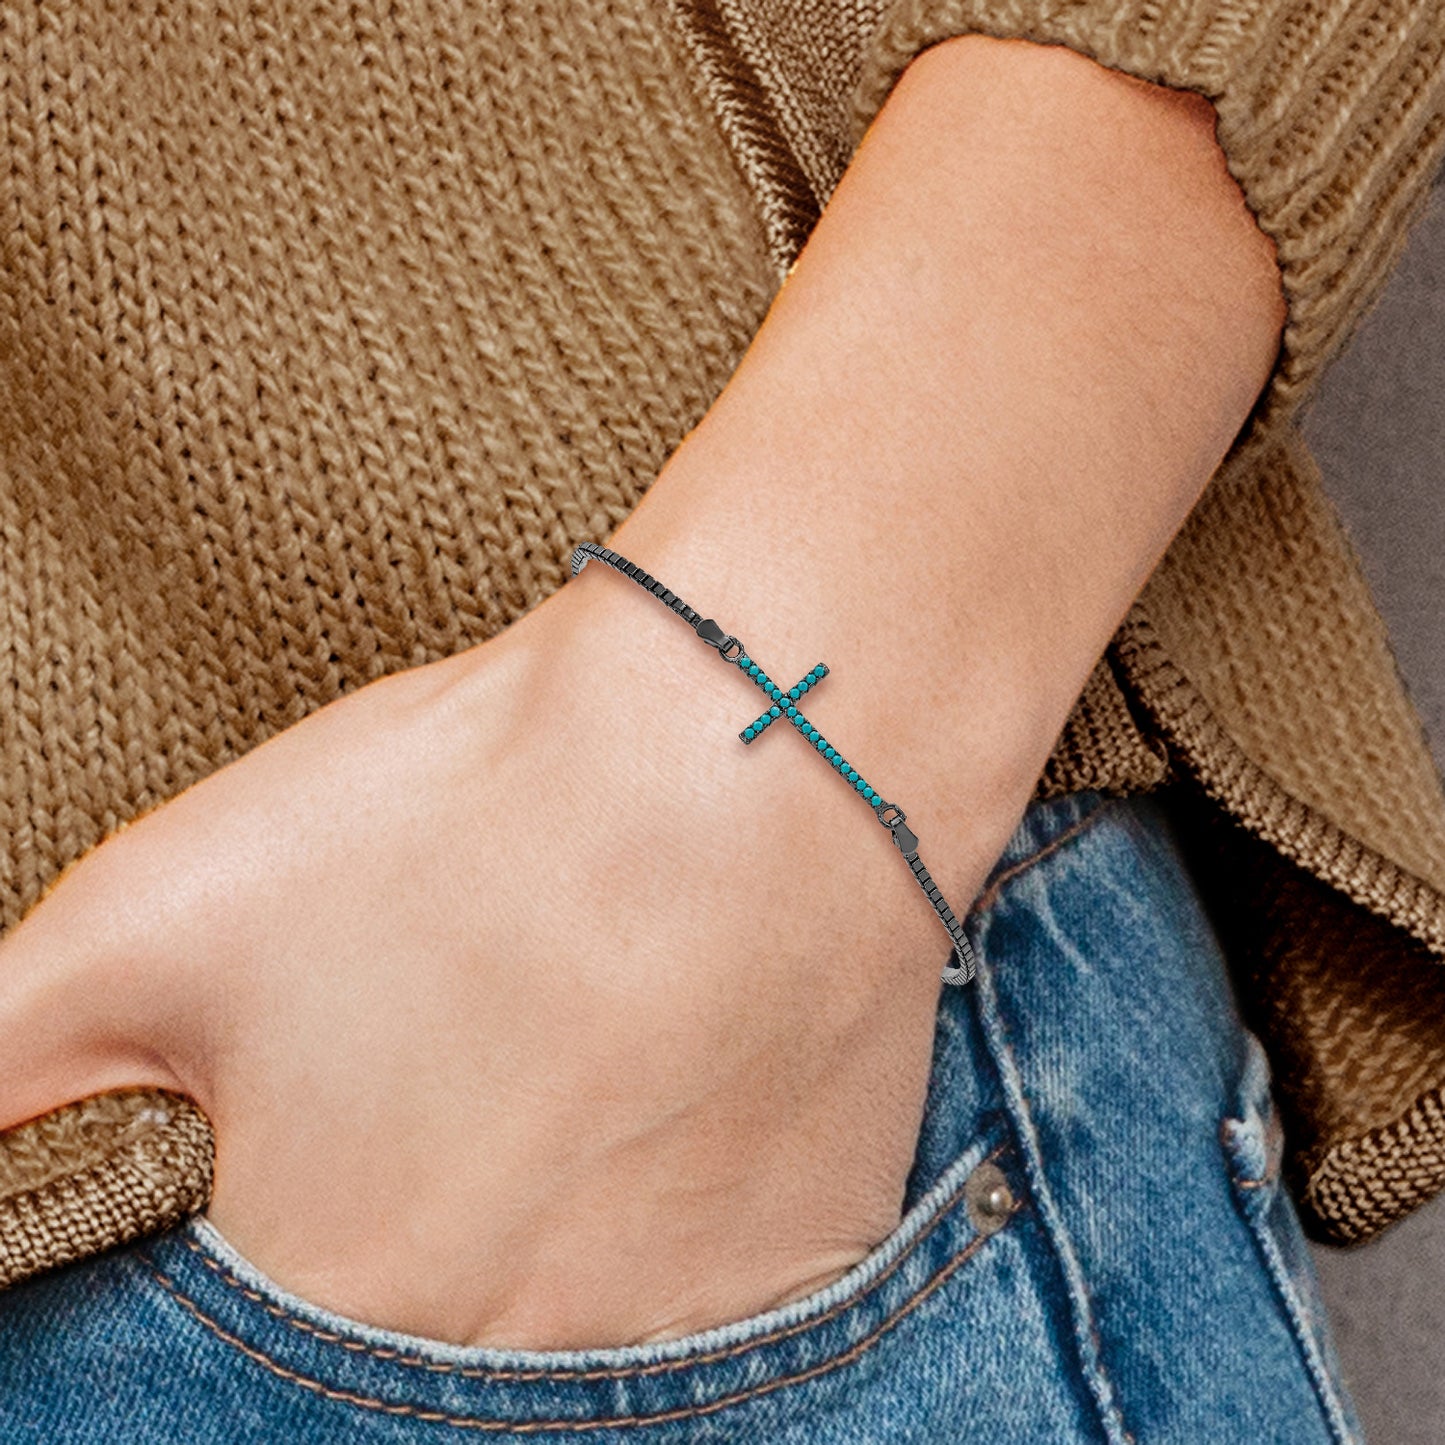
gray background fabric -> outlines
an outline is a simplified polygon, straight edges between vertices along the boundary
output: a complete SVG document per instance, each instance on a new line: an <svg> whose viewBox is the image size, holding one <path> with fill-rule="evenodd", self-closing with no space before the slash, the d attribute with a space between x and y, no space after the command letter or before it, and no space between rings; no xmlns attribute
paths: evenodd
<svg viewBox="0 0 1445 1445"><path fill-rule="evenodd" d="M1353 537L1387 626L1407 688L1421 713L1436 761L1445 773L1445 176L1440 172L1429 205L1381 299L1323 378L1301 427L1319 460L1328 490ZM1349 1387L1356 1400L1369 1445L1441 1445L1445 1440L1445 1198L1439 1198L1363 1246L1349 1250L1321 1248L1314 1252Z"/></svg>

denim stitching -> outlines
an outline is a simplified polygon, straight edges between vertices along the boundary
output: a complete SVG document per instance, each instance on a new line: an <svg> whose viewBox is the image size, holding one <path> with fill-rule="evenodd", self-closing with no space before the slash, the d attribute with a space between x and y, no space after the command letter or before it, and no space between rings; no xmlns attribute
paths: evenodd
<svg viewBox="0 0 1445 1445"><path fill-rule="evenodd" d="M709 1414L789 1386L804 1383L855 1361L953 1275L993 1235L975 1237L919 1289L868 1334L844 1352L805 1370L704 1403L651 1414L581 1421L561 1419L526 1421L502 1421L456 1415L338 1390L285 1367L270 1356L238 1339L208 1316L164 1274L152 1265L150 1271L171 1296L217 1337L283 1379L322 1397L391 1415L402 1415L461 1428L514 1433L569 1432L659 1424ZM1018 1202L1005 1219L1021 1211L1023 1204Z"/></svg>
<svg viewBox="0 0 1445 1445"><path fill-rule="evenodd" d="M1303 1306L1268 1217L1282 1191L1279 1150L1266 1148L1266 1172L1258 1177L1249 1176L1237 1161L1233 1139L1233 1128L1246 1125L1249 1110L1242 1109L1240 1115L1227 1116L1221 1124L1220 1137L1226 1149L1226 1163L1232 1183L1239 1190L1271 1188L1275 1197L1263 1201L1258 1208L1241 1209L1276 1290L1296 1344L1301 1353L1319 1405L1336 1445L1359 1445L1348 1425L1343 1401L1314 1336L1304 1318ZM1265 1138L1270 1141L1282 1132L1282 1121L1272 1092L1260 1110L1265 1124Z"/></svg>
<svg viewBox="0 0 1445 1445"><path fill-rule="evenodd" d="M806 1318L761 1335L709 1352L634 1366L620 1366L580 1370L523 1370L491 1369L432 1360L345 1337L324 1329L300 1317L242 1283L189 1237L183 1241L222 1281L284 1323L319 1340L354 1353L365 1353L383 1361L440 1374L453 1374L465 1378L518 1381L555 1380L591 1381L659 1374L725 1359L827 1323L881 1286L954 1209L967 1187L967 1178L939 1206L936 1212L904 1249L857 1292L837 1302L821 1315ZM979 1163L996 1161L1008 1146L1000 1145ZM152 1273L161 1276L148 1252L143 1252Z"/></svg>
<svg viewBox="0 0 1445 1445"><path fill-rule="evenodd" d="M1340 1445L1356 1445L1357 1438L1347 1426L1342 1405L1311 1330L1306 1325L1294 1284L1267 1219L1261 1214L1250 1216L1247 1221L1273 1280L1298 1348L1304 1357L1307 1372L1315 1389L1316 1397L1333 1438Z"/></svg>
<svg viewBox="0 0 1445 1445"><path fill-rule="evenodd" d="M1109 795L1082 817L1076 820L1034 853L1012 865L994 879L969 909L970 914L980 915L993 906L1003 885L1023 873L1094 823L1105 811L1117 808L1121 801L1118 796Z"/></svg>
<svg viewBox="0 0 1445 1445"><path fill-rule="evenodd" d="M1041 1148L996 993L986 948L979 948L979 968L974 982L976 1007L986 1042L994 1060L1011 1119L1022 1149L1025 1169L1042 1223L1063 1275L1080 1367L1098 1410L1100 1421L1112 1445L1133 1445L1134 1437L1125 1425L1112 1383L1102 1363L1099 1338L1087 1284L1046 1178ZM1082 824L1104 811L1102 805L1081 822Z"/></svg>

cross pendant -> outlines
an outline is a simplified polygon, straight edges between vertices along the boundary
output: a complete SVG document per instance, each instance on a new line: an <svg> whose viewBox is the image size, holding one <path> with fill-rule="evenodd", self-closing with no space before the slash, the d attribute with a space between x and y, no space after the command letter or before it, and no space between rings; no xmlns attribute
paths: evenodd
<svg viewBox="0 0 1445 1445"><path fill-rule="evenodd" d="M744 652L736 658L736 665L772 699L772 704L737 735L748 745L776 721L786 720L811 744L854 790L876 809L884 806L885 801L828 741L799 708L798 701L828 674L829 668L821 661L787 691L773 681L760 666Z"/></svg>

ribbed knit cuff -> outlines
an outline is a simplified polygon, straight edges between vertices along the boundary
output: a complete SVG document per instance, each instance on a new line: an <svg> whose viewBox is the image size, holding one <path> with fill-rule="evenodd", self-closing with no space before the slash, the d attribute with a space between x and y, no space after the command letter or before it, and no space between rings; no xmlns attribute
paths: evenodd
<svg viewBox="0 0 1445 1445"><path fill-rule="evenodd" d="M933 43L970 32L1062 45L1138 78L1204 94L1217 107L1217 140L1258 224L1276 243L1289 312L1275 369L1235 441L1235 450L1269 434L1295 412L1380 292L1426 199L1445 150L1445 4L1440 0L1262 0L1249 7L1230 0L922 0L892 0L872 36L852 108L855 146L910 60Z"/></svg>
<svg viewBox="0 0 1445 1445"><path fill-rule="evenodd" d="M212 1183L215 1140L209 1120L190 1099L159 1089L125 1089L79 1101L7 1131L5 1156L0 1157L0 1289L44 1270L63 1265L172 1226L207 1204ZM18 1189L5 1175L21 1174Z"/></svg>

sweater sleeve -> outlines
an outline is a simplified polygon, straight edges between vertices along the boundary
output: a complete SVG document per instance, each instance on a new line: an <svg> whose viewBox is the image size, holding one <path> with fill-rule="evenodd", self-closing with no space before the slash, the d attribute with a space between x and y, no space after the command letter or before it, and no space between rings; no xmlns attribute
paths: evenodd
<svg viewBox="0 0 1445 1445"><path fill-rule="evenodd" d="M1319 377L1381 291L1425 202L1445 150L1445 4L1440 0L1127 0L889 0L867 46L850 116L855 146L909 61L931 44L968 32L1065 45L1109 67L1149 81L1202 93L1216 106L1216 138L1257 222L1276 244L1288 313L1274 369L1236 441L1236 448L1273 432L1311 393Z"/></svg>

